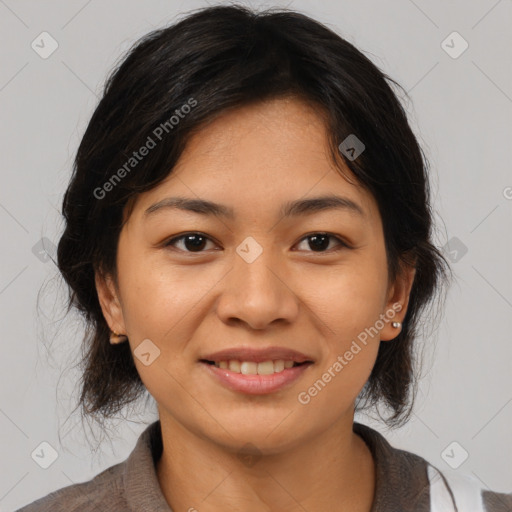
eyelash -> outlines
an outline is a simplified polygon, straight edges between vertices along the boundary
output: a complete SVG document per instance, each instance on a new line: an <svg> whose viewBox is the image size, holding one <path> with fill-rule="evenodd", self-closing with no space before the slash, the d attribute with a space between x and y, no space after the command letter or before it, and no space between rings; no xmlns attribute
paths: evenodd
<svg viewBox="0 0 512 512"><path fill-rule="evenodd" d="M324 251L305 251L310 252L317 254L326 254L335 253L343 249L350 249L350 246L342 240L339 236L326 232L314 232L304 236L299 242L300 243L305 240L315 235L323 235L327 236L332 239L334 239L339 243L341 247ZM198 235L205 238L209 241L214 241L205 234L201 232L188 232L176 237L170 239L162 244L166 247L177 249L172 245L190 235ZM203 250L195 252L186 250L176 249L179 251L190 254L200 254L204 252Z"/></svg>

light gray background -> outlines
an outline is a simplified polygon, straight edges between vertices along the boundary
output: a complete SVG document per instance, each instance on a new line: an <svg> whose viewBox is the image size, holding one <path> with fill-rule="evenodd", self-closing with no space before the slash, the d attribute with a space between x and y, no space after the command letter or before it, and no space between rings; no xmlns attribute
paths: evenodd
<svg viewBox="0 0 512 512"><path fill-rule="evenodd" d="M510 158L512 95L512 30L512 1L347 0L318 2L303 1L248 4L257 7L275 5L298 9L324 22L363 51L371 60L409 91L413 102L407 105L412 125L431 163L438 233L436 242L442 247L456 236L468 250L451 255L457 282L451 287L439 330L419 341L437 349L428 361L412 421L404 428L393 432L367 417L358 418L381 431L392 444L421 455L441 469L450 469L441 453L455 440L470 456L457 470L477 477L486 488L511 493L512 355L512 176ZM76 149L99 95L108 71L132 42L151 30L172 22L189 9L206 6L206 2L99 0L54 1L0 0L0 65L1 153L0 220L2 239L0 282L0 310L2 343L0 401L1 456L0 511L10 511L62 487L88 479L128 456L140 432L157 417L154 409L134 413L118 427L112 444L105 442L98 453L92 454L78 415L70 415L75 404L78 373L66 370L76 359L82 326L74 315L62 322L64 289L55 276L55 264L35 256L32 249L43 236L56 245L62 226L59 211ZM30 45L44 30L50 33L60 46L48 59L42 59ZM58 451L58 459L47 469L42 469L30 455L45 440ZM470 44L467 50L455 59L448 54L441 43L455 30ZM36 297L42 285L41 311L36 311ZM448 41L453 52L461 48L459 40ZM450 454L454 460L462 453L457 446ZM53 351L47 355L42 336Z"/></svg>

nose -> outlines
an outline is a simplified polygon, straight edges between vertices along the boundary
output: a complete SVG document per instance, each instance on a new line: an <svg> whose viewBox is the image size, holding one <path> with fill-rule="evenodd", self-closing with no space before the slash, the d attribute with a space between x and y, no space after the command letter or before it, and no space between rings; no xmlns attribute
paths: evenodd
<svg viewBox="0 0 512 512"><path fill-rule="evenodd" d="M286 265L279 264L268 247L255 260L249 263L237 254L234 255L234 261L232 269L222 281L222 290L217 305L217 314L222 321L226 323L243 322L252 329L261 330L278 321L293 323L297 318L300 307L300 301L294 288L294 284L290 274L286 272Z"/></svg>

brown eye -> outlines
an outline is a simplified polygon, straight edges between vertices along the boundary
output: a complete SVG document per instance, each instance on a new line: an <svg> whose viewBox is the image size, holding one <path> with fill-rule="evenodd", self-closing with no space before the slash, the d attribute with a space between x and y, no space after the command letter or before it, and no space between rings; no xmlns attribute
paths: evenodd
<svg viewBox="0 0 512 512"><path fill-rule="evenodd" d="M339 246L346 248L349 246L343 242L340 238L334 235L327 233L314 233L309 235L308 235L301 240L301 242L304 240L308 240L308 244L312 251L313 252L334 252L341 249L335 249L332 251L326 250L329 246L331 238L337 241Z"/></svg>
<svg viewBox="0 0 512 512"><path fill-rule="evenodd" d="M183 245L181 246L186 249L178 249L180 250L184 250L184 252L202 252L207 242L211 240L206 236L201 233L188 233L174 238L168 241L163 245L166 247L175 247L178 242L183 241Z"/></svg>

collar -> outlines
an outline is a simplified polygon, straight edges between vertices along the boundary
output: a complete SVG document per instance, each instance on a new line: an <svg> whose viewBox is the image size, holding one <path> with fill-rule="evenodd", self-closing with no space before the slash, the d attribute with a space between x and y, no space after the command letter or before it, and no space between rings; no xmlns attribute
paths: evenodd
<svg viewBox="0 0 512 512"><path fill-rule="evenodd" d="M124 491L128 505L133 512L146 512L150 511L161 512L172 512L161 490L156 471L156 464L162 453L163 447L160 420L157 420L146 428L139 437L135 447L126 461L123 476Z"/></svg>
<svg viewBox="0 0 512 512"><path fill-rule="evenodd" d="M352 430L363 439L371 451L375 465L375 486L374 501L370 512L394 512L399 511L430 512L430 490L427 472L427 461L421 457L413 453L392 447L382 434L366 425L354 422Z"/></svg>

